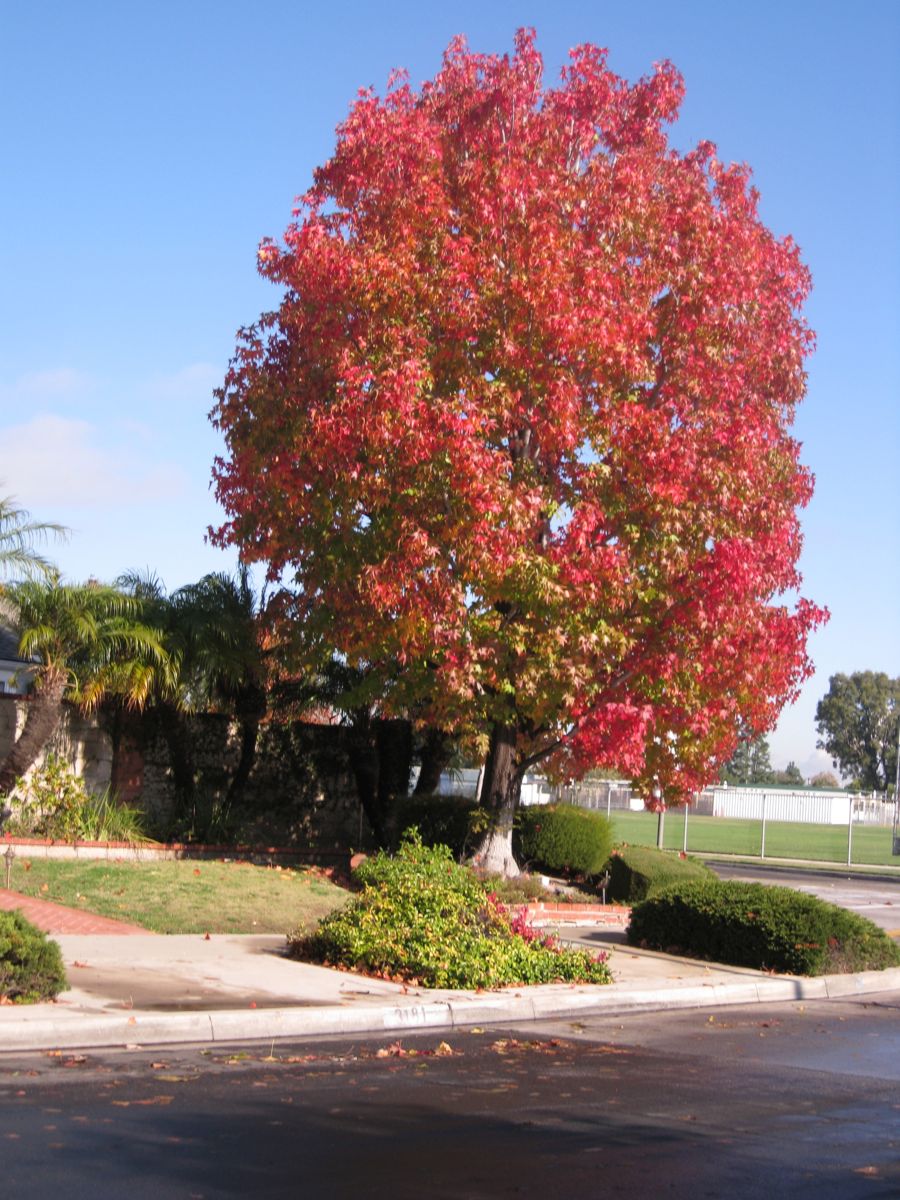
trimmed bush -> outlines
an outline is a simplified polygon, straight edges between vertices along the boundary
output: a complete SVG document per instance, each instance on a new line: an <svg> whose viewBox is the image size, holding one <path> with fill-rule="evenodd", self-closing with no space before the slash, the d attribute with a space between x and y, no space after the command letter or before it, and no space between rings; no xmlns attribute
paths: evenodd
<svg viewBox="0 0 900 1200"><path fill-rule="evenodd" d="M325 918L313 934L293 934L288 940L290 954L301 959L433 987L480 988L561 981L607 983L612 980L603 955L595 956L586 951L564 950L532 929L521 911L511 912L489 893L469 869L456 864L448 847L426 847L415 833L406 839L394 858L380 852L360 865L354 876L362 888L360 895L342 910Z"/></svg>
<svg viewBox="0 0 900 1200"><path fill-rule="evenodd" d="M720 962L801 975L816 975L878 969L900 965L900 949L876 924L844 909L789 888L752 883L714 881L675 885L634 907L628 931L629 942L666 950L677 949L683 953Z"/></svg>
<svg viewBox="0 0 900 1200"><path fill-rule="evenodd" d="M689 858L682 858L676 853L643 846L623 846L614 850L609 862L610 882L607 889L607 897L612 901L631 904L641 901L671 885L697 880L715 880L714 873L700 861Z"/></svg>
<svg viewBox="0 0 900 1200"><path fill-rule="evenodd" d="M20 911L0 911L0 997L16 1003L26 1003L52 999L67 987L67 983L59 946L25 919Z"/></svg>
<svg viewBox="0 0 900 1200"><path fill-rule="evenodd" d="M606 817L600 813L568 804L526 807L520 810L515 841L518 854L527 862L553 872L571 873L588 876L599 874L604 868L612 846L612 828Z"/></svg>
<svg viewBox="0 0 900 1200"><path fill-rule="evenodd" d="M417 828L425 846L448 845L457 859L462 859L470 847L472 840L470 835L472 820L477 808L474 800L458 797L432 796L407 797L398 804L395 817L398 844L409 829Z"/></svg>

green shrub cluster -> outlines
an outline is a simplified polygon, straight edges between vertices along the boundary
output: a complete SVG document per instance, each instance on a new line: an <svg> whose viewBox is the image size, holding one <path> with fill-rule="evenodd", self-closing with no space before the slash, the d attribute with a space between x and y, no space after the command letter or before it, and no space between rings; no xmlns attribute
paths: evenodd
<svg viewBox="0 0 900 1200"><path fill-rule="evenodd" d="M478 808L474 800L461 797L450 797L431 795L405 798L399 802L394 818L398 845L406 832L414 828L418 829L425 846L445 845L449 847L457 859L462 859L471 848L473 841L473 821Z"/></svg>
<svg viewBox="0 0 900 1200"><path fill-rule="evenodd" d="M426 847L415 832L407 837L394 858L380 852L360 865L355 876L363 891L348 906L324 919L314 933L290 936L289 951L298 958L390 978L410 980L429 987L491 988L504 985L571 981L605 983L612 981L603 955L595 956L585 951L563 950L531 929L520 913L510 913L467 868L457 865L448 847Z"/></svg>
<svg viewBox="0 0 900 1200"><path fill-rule="evenodd" d="M712 880L716 877L702 862L689 858L682 858L676 853L643 846L622 846L614 850L608 865L610 880L607 890L607 896L611 901L632 904L639 902L671 885L697 880Z"/></svg>
<svg viewBox="0 0 900 1200"><path fill-rule="evenodd" d="M517 852L527 862L553 872L561 872L589 876L599 874L604 868L612 847L612 828L605 815L569 804L524 807L519 813L515 841Z"/></svg>
<svg viewBox="0 0 900 1200"><path fill-rule="evenodd" d="M140 810L117 803L109 791L99 795L89 792L82 778L77 776L65 760L49 753L44 764L34 770L29 778L16 780L15 794L18 798L5 831L17 836L45 838L72 842L81 840L141 842L147 840L143 814Z"/></svg>
<svg viewBox="0 0 900 1200"><path fill-rule="evenodd" d="M52 999L67 987L67 983L59 946L25 919L19 911L0 911L0 998L17 1003L26 1003Z"/></svg>
<svg viewBox="0 0 900 1200"><path fill-rule="evenodd" d="M719 962L802 975L814 975L877 969L900 965L900 948L875 924L842 908L788 888L753 883L709 881L675 885L634 907L627 937L632 944L644 944L659 949L671 949Z"/></svg>

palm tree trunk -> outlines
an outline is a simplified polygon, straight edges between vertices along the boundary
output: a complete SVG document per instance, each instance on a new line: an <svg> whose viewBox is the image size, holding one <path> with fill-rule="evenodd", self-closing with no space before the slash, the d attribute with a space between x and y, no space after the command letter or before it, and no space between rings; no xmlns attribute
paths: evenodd
<svg viewBox="0 0 900 1200"><path fill-rule="evenodd" d="M67 684L66 674L48 673L40 678L38 688L27 702L28 710L24 728L0 766L0 795L6 795L14 788L16 780L31 767L58 726L62 713L62 700Z"/></svg>
<svg viewBox="0 0 900 1200"><path fill-rule="evenodd" d="M190 732L187 727L184 714L176 705L168 701L161 701L158 707L158 713L168 753L175 793L175 804L173 816L177 822L192 824L195 818L195 795L196 785Z"/></svg>
<svg viewBox="0 0 900 1200"><path fill-rule="evenodd" d="M226 810L231 811L232 806L242 800L245 788L256 760L256 753L260 723L266 709L266 696L263 689L255 687L249 690L236 706L236 714L240 723L241 739L240 756L228 788L225 803Z"/></svg>

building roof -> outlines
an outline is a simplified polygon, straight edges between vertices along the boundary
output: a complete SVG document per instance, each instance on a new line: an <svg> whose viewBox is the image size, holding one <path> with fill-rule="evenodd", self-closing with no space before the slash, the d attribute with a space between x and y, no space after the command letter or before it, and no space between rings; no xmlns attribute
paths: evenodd
<svg viewBox="0 0 900 1200"><path fill-rule="evenodd" d="M0 660L7 662L25 662L19 652L19 640L17 635L8 627L0 625Z"/></svg>

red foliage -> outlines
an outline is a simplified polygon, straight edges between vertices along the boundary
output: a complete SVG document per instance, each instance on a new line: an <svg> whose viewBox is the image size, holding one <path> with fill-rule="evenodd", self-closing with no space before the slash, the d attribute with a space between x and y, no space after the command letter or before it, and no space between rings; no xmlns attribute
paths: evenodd
<svg viewBox="0 0 900 1200"><path fill-rule="evenodd" d="M799 312L810 281L792 239L777 240L760 221L747 167L719 163L709 142L684 155L669 148L663 126L675 119L684 84L668 62L631 87L609 70L602 49L579 46L556 87L545 89L533 32L522 31L511 58L470 54L461 38L451 43L438 76L417 92L395 75L385 97L362 91L338 133L335 153L300 200L282 246L266 239L259 248L260 273L285 289L280 307L243 333L212 417L228 446L215 468L216 491L230 519L215 535L286 586L280 610L298 623L311 656L332 649L383 674L387 709L425 708L444 729L514 727L517 763L544 757L563 775L599 764L624 770L673 799L706 782L732 753L737 729L764 731L807 676L806 637L825 614L802 599L792 609L778 598L798 587L799 509L813 486L789 432L813 338Z"/></svg>

